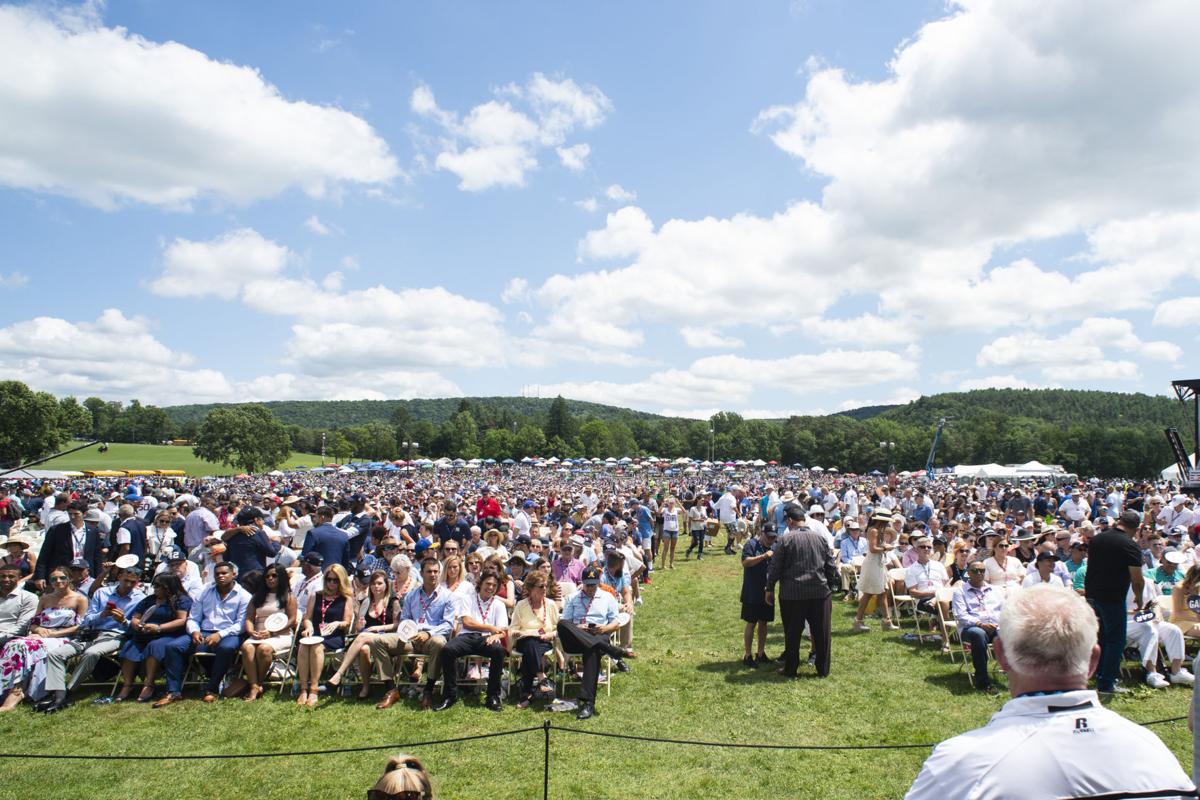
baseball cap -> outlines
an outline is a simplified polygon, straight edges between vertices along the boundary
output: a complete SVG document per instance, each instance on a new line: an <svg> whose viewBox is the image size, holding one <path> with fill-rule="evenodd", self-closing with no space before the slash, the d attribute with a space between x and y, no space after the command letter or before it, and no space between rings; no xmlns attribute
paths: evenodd
<svg viewBox="0 0 1200 800"><path fill-rule="evenodd" d="M90 563L86 559L78 558L72 561L69 565L70 568L75 569L90 569Z"/></svg>
<svg viewBox="0 0 1200 800"><path fill-rule="evenodd" d="M315 551L311 551L302 557L303 562L318 567L323 566L324 562L323 555L319 552Z"/></svg>
<svg viewBox="0 0 1200 800"><path fill-rule="evenodd" d="M581 581L583 585L595 586L599 584L601 579L601 570L594 563L585 568L582 574Z"/></svg>

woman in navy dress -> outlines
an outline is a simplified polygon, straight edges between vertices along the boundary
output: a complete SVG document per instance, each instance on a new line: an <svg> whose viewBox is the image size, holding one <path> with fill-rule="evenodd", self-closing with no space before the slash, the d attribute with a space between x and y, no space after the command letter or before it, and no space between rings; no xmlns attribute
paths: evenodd
<svg viewBox="0 0 1200 800"><path fill-rule="evenodd" d="M305 644L301 641L297 657L297 671L299 686L298 705L316 706L318 699L318 685L323 667L326 650L335 651L342 649L353 618L352 591L349 578L341 564L334 564L325 570L323 590L310 596L300 633L301 637L318 636L323 637L321 642L314 644Z"/></svg>
<svg viewBox="0 0 1200 800"><path fill-rule="evenodd" d="M118 654L122 663L122 688L115 701L126 700L131 692L138 663L145 663L143 686L137 702L145 702L153 698L155 680L161 664L166 674L167 694L153 703L153 707L158 708L182 699L182 685L187 654L193 643L185 628L192 602L177 575L168 571L154 577L152 594L134 607L131 617L130 637L122 646Z"/></svg>

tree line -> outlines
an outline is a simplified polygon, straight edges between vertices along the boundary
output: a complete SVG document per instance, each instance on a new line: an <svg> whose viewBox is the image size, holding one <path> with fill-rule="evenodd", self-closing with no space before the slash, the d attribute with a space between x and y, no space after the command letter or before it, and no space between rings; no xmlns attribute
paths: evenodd
<svg viewBox="0 0 1200 800"><path fill-rule="evenodd" d="M1042 462L1059 464L1081 475L1144 477L1155 474L1173 460L1162 430L1172 424L1189 440L1190 418L1184 405L1163 397L1068 390L988 390L931 396L860 419L851 415L793 416L783 420L746 419L733 412L719 412L707 420L670 418L556 398L529 404L529 398L463 398L453 401L453 412L439 422L415 416L409 402L390 403L388 417L352 425L313 427L283 422L268 404L209 406L202 417L173 418L172 411L132 401L126 405L91 397L83 401L33 391L18 381L0 382L0 457L6 465L52 452L74 435L113 441L158 442L174 437L192 440L198 456L252 471L276 467L293 451L325 455L328 460L386 461L422 457L518 459L528 456L568 458L642 456L726 461L759 459L859 472L920 469L925 463L938 417L950 417L934 464Z"/></svg>

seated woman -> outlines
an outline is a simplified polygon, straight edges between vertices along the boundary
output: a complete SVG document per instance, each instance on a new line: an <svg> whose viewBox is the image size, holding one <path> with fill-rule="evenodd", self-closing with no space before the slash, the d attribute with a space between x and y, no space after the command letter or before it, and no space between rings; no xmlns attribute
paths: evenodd
<svg viewBox="0 0 1200 800"><path fill-rule="evenodd" d="M248 607L244 628L247 637L241 646L242 663L245 679L250 687L244 701L252 702L262 695L262 683L276 654L288 650L291 646L298 613L296 598L291 591L288 571L278 563L268 567L254 586L251 601ZM267 620L278 612L287 615L287 627L282 631L272 631L267 628Z"/></svg>
<svg viewBox="0 0 1200 800"><path fill-rule="evenodd" d="M520 668L521 678L517 695L519 708L527 708L532 700L536 688L542 696L552 696L553 688L547 679L544 668L544 657L553 647L559 616L559 607L547 598L547 581L542 571L536 571L525 581L526 597L516 604L509 628L509 638L513 650L521 656Z"/></svg>
<svg viewBox="0 0 1200 800"><path fill-rule="evenodd" d="M134 606L130 624L131 636L120 649L117 656L121 659L122 687L114 702L125 701L131 692L138 663L145 662L145 674L138 702L146 702L153 698L155 681L160 664L165 668L167 693L153 703L153 708L159 708L181 699L186 657L192 645L192 638L187 634L186 625L192 602L184 590L180 579L172 572L156 575L153 581L153 593Z"/></svg>
<svg viewBox="0 0 1200 800"><path fill-rule="evenodd" d="M1200 596L1200 564L1193 563L1188 569L1180 582L1176 584L1170 596L1171 610L1170 620L1180 628L1184 636L1191 638L1200 638L1200 614L1190 609L1187 598ZM1200 605L1195 600L1192 605Z"/></svg>
<svg viewBox="0 0 1200 800"><path fill-rule="evenodd" d="M87 597L73 589L65 567L55 567L48 576L48 590L41 598L29 629L30 635L9 640L0 653L0 693L7 690L8 694L0 708L0 712L13 710L27 694L35 703L43 698L46 664L51 652L68 644L68 637L74 634L87 608Z"/></svg>
<svg viewBox="0 0 1200 800"><path fill-rule="evenodd" d="M1027 574L1025 565L1016 557L1010 553L1010 543L1002 537L997 537L992 544L992 554L984 562L986 573L986 582L995 587L1002 588L1013 586L1020 586Z"/></svg>
<svg viewBox="0 0 1200 800"><path fill-rule="evenodd" d="M387 573L382 570L375 570L369 579L369 595L359 607L356 617L356 628L359 632L345 652L337 671L326 681L329 686L339 686L345 673L357 658L361 683L358 699L365 700L369 696L372 665L369 646L377 635L394 629L402 609L402 598L394 596Z"/></svg>
<svg viewBox="0 0 1200 800"><path fill-rule="evenodd" d="M348 575L340 564L335 564L325 569L323 591L313 593L309 599L300 632L301 638L316 635L322 637L322 641L314 644L301 643L297 655L297 670L299 685L299 696L296 704L315 707L318 701L318 682L323 668L326 649L333 651L342 649L353 619L352 592Z"/></svg>

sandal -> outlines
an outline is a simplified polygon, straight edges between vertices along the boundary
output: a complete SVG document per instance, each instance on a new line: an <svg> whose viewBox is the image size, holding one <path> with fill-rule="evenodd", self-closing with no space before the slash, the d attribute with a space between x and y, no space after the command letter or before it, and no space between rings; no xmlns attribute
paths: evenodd
<svg viewBox="0 0 1200 800"><path fill-rule="evenodd" d="M155 688L152 686L145 686L140 692L136 701L139 703L144 703L153 699L155 692Z"/></svg>
<svg viewBox="0 0 1200 800"><path fill-rule="evenodd" d="M258 699L262 692L262 686L255 684L251 684L245 699L244 697L244 702L252 702Z"/></svg>

